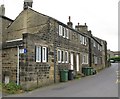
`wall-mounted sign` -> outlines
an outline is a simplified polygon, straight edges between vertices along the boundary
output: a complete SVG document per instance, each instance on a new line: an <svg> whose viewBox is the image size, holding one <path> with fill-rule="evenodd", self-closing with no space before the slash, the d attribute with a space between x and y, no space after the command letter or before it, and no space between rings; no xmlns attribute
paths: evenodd
<svg viewBox="0 0 120 99"><path fill-rule="evenodd" d="M27 53L27 49L20 49L19 52L21 55L23 53Z"/></svg>

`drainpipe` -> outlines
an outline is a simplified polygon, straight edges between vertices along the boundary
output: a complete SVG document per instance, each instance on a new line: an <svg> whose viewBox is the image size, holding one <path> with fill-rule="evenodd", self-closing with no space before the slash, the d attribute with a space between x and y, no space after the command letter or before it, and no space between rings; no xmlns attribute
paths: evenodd
<svg viewBox="0 0 120 99"><path fill-rule="evenodd" d="M54 36L54 83L56 83L56 42L55 44L56 38L56 33ZM55 28L55 21L54 23L54 28ZM54 33L55 33L55 29L54 29Z"/></svg>
<svg viewBox="0 0 120 99"><path fill-rule="evenodd" d="M18 51L17 56L17 61L18 59L17 68L17 85L19 85L19 46L17 46L17 53Z"/></svg>
<svg viewBox="0 0 120 99"><path fill-rule="evenodd" d="M87 38L89 39L89 66L92 67L92 51L91 42L91 38Z"/></svg>

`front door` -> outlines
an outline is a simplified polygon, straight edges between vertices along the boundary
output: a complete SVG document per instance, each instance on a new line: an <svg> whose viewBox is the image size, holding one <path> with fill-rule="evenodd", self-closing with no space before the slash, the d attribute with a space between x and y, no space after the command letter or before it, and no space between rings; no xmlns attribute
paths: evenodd
<svg viewBox="0 0 120 99"><path fill-rule="evenodd" d="M76 57L76 61L77 71L79 71L79 54L77 54Z"/></svg>
<svg viewBox="0 0 120 99"><path fill-rule="evenodd" d="M73 61L73 53L71 53L71 65L70 69L73 70L73 64L74 66Z"/></svg>

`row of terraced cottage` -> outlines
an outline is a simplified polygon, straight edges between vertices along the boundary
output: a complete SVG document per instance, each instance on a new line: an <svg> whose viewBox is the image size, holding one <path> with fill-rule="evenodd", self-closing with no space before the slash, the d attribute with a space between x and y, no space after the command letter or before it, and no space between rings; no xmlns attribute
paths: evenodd
<svg viewBox="0 0 120 99"><path fill-rule="evenodd" d="M13 81L21 85L25 87L23 88L30 88L38 86L43 86L54 83L55 82L59 82L60 80L60 70L66 69L67 70L74 70L76 75L81 73L82 71L82 67L88 66L91 67L95 68L97 70L105 68L107 65L107 43L106 41L93 36L90 30L88 30L88 26L86 24L82 25L79 24L75 26L75 30L73 27L73 22L72 24L71 20L69 16L69 22L67 22L67 25L53 18L35 11L31 8L29 7L25 7L21 13L17 16L15 20L13 20L9 18L4 15L4 5L2 5L3 12L0 17L2 20L2 80L4 83L8 83L11 81Z"/></svg>

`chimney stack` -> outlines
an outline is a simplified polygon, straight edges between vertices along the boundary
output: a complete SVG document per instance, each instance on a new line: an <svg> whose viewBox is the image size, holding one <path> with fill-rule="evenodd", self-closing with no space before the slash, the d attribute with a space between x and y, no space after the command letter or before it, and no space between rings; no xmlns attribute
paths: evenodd
<svg viewBox="0 0 120 99"><path fill-rule="evenodd" d="M28 7L32 8L33 0L24 0L24 7L23 8L24 10L30 8Z"/></svg>
<svg viewBox="0 0 120 99"><path fill-rule="evenodd" d="M5 16L5 9L4 5L1 5L0 8L0 14L1 16Z"/></svg>
<svg viewBox="0 0 120 99"><path fill-rule="evenodd" d="M73 28L73 23L71 21L71 17L69 15L69 22L67 22L67 25L72 28Z"/></svg>
<svg viewBox="0 0 120 99"><path fill-rule="evenodd" d="M78 25L75 26L75 29L80 32L87 33L88 31L88 27L86 23L84 25L80 25L78 22Z"/></svg>
<svg viewBox="0 0 120 99"><path fill-rule="evenodd" d="M78 32L79 31L80 25L79 21L78 23L79 24L75 26L75 28Z"/></svg>

